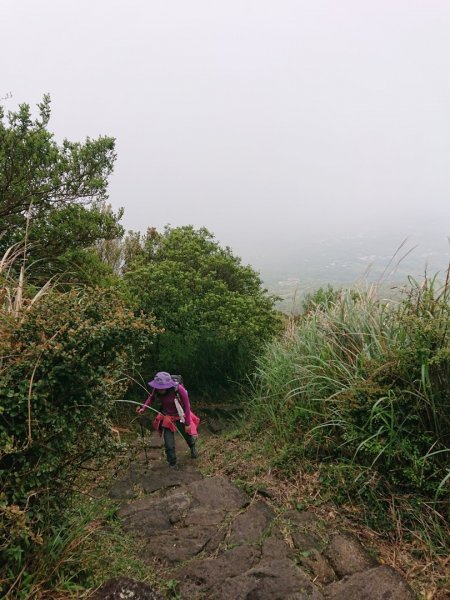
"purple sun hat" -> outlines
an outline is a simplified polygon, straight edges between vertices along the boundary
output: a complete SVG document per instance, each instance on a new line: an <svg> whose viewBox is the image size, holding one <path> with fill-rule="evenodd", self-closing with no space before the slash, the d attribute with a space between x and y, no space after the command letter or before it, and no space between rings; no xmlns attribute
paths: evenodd
<svg viewBox="0 0 450 600"><path fill-rule="evenodd" d="M166 372L158 372L152 381L148 382L148 385L156 389L168 389L174 387L178 384L174 381L173 381L170 374Z"/></svg>

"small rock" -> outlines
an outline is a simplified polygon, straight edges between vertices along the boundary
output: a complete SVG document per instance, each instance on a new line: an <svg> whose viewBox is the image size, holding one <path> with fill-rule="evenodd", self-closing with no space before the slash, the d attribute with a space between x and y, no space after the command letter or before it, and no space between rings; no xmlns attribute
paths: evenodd
<svg viewBox="0 0 450 600"><path fill-rule="evenodd" d="M133 482L128 479L122 479L122 480L115 482L111 487L108 492L108 496L113 499L120 499L122 500L135 498L137 495Z"/></svg>
<svg viewBox="0 0 450 600"><path fill-rule="evenodd" d="M340 533L333 536L329 544L323 553L328 559L335 573L341 578L345 576L354 574L371 568L377 565L377 561L363 548L359 542L353 535Z"/></svg>
<svg viewBox="0 0 450 600"><path fill-rule="evenodd" d="M321 539L312 533L306 533L298 531L291 532L291 534L294 545L294 547L300 551L309 551L313 549L320 551L323 545Z"/></svg>
<svg viewBox="0 0 450 600"><path fill-rule="evenodd" d="M140 478L138 482L146 493L150 494L158 490L182 485L186 485L192 482L203 479L201 475L193 466L189 465L183 466L182 468L175 470L168 467L166 462L157 465Z"/></svg>
<svg viewBox="0 0 450 600"><path fill-rule="evenodd" d="M130 466L125 476L115 481L111 486L108 493L109 497L116 499L130 499L136 497L136 486L142 477L146 475L148 468L140 464L135 464Z"/></svg>
<svg viewBox="0 0 450 600"><path fill-rule="evenodd" d="M330 600L415 600L415 595L406 581L399 573L389 566L383 565L366 571L357 573L345 579L330 585L325 588L325 597Z"/></svg>
<svg viewBox="0 0 450 600"><path fill-rule="evenodd" d="M129 499L136 497L136 486L142 489L145 493L149 494L159 490L186 484L202 479L202 475L191 466L186 466L179 470L169 469L167 463L164 461L151 466L139 465L133 465L129 470L126 476L114 482L109 491L110 498Z"/></svg>
<svg viewBox="0 0 450 600"><path fill-rule="evenodd" d="M144 583L125 577L116 577L104 583L95 593L92 598L92 600L164 600L162 595L152 587Z"/></svg>
<svg viewBox="0 0 450 600"><path fill-rule="evenodd" d="M274 493L267 488L263 487L259 487L255 489L256 492L263 497L270 499L273 499L274 497Z"/></svg>
<svg viewBox="0 0 450 600"><path fill-rule="evenodd" d="M250 498L241 490L227 479L219 476L215 476L191 483L188 488L193 498L195 505L205 507L212 509L224 509L229 511L238 510L249 504Z"/></svg>
<svg viewBox="0 0 450 600"><path fill-rule="evenodd" d="M319 524L320 520L315 513L307 510L301 511L294 510L290 510L283 513L283 518L288 521L292 524L302 529L310 529L315 527Z"/></svg>
<svg viewBox="0 0 450 600"><path fill-rule="evenodd" d="M232 544L251 543L260 540L275 516L273 510L262 501L258 501L250 506L245 512L240 514L234 519L228 543Z"/></svg>
<svg viewBox="0 0 450 600"><path fill-rule="evenodd" d="M313 548L308 551L301 553L299 558L300 564L313 574L313 579L324 586L336 580L336 576L331 566L324 556L316 549Z"/></svg>

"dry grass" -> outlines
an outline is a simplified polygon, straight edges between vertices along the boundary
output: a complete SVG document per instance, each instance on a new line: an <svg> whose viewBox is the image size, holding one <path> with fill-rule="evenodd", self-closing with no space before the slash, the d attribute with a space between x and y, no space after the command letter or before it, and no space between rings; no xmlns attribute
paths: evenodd
<svg viewBox="0 0 450 600"><path fill-rule="evenodd" d="M29 309L45 294L50 290L52 283L51 279L46 282L33 296L28 298L25 293L26 281L25 274L27 259L27 244L25 242L16 244L8 248L0 259L0 311L15 318L19 318L23 311ZM21 262L20 268L18 273L13 270L17 263Z"/></svg>

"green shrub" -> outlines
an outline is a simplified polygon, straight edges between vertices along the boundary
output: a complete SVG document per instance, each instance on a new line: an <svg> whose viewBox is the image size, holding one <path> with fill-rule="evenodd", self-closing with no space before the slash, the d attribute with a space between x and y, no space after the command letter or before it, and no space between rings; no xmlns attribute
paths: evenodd
<svg viewBox="0 0 450 600"><path fill-rule="evenodd" d="M108 418L115 401L124 394L123 372L132 370L144 351L148 351L154 332L153 325L135 317L111 291L85 289L62 294L54 291L49 293L33 306L24 306L18 315L3 310L0 337L1 372L0 389L0 513L1 542L0 547L1 578L6 586L21 573L23 578L33 567L34 551L60 523L62 512L70 502L73 487L82 469L93 460L98 460L113 448Z"/></svg>
<svg viewBox="0 0 450 600"><path fill-rule="evenodd" d="M150 230L141 247L126 266L124 281L125 292L138 308L155 315L157 325L165 331L159 335L147 365L148 371L163 370L182 373L188 386L205 391L205 387L216 388L244 378L253 368L255 356L280 327L280 316L274 309L274 298L270 297L262 287L258 274L249 266L242 265L240 259L234 256L229 248L222 248L206 229L195 230L192 226L173 228L167 227L163 234Z"/></svg>
<svg viewBox="0 0 450 600"><path fill-rule="evenodd" d="M321 287L313 292L305 294L305 296L302 302L302 311L304 315L318 308L330 308L338 299L340 294L340 290L335 290L330 284L325 288Z"/></svg>

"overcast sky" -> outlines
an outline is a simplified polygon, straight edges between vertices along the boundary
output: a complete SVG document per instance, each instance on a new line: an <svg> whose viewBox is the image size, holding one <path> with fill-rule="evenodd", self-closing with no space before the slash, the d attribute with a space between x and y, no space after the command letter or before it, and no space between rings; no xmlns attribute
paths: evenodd
<svg viewBox="0 0 450 600"><path fill-rule="evenodd" d="M80 140L105 134L116 137L118 158L110 186L111 205L125 208L124 226L134 230L167 224L205 226L246 260L261 266L268 255L284 256L315 240L336 236L393 231L400 241L413 230L424 230L443 241L450 231L450 0L121 0L0 0L2 27L0 69L0 97L11 91L14 97L1 103L12 110L20 102L37 103L45 92L51 94L53 109L50 127L60 139Z"/></svg>

